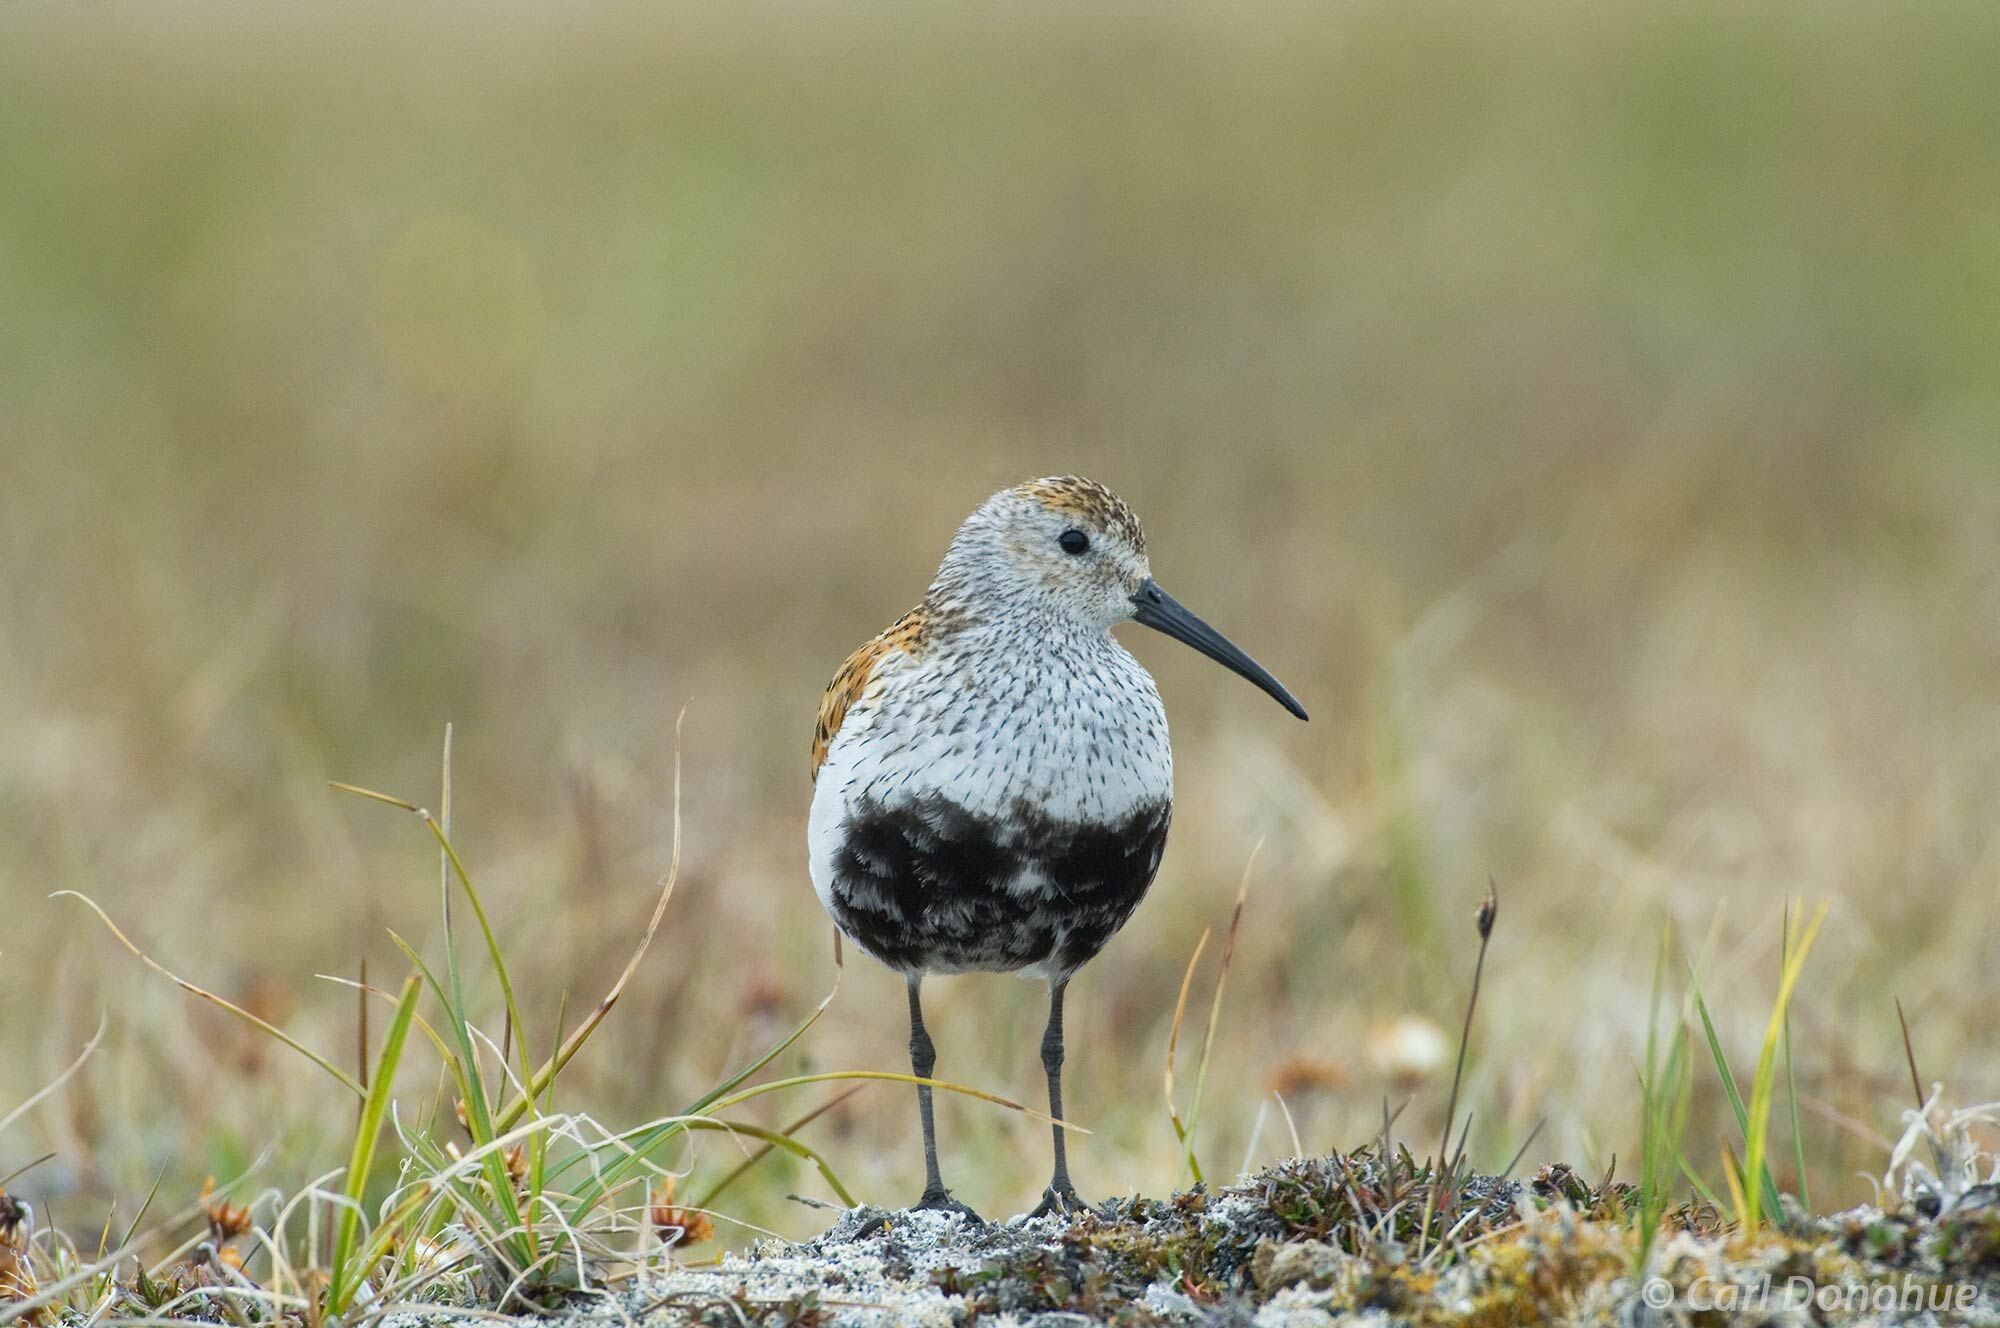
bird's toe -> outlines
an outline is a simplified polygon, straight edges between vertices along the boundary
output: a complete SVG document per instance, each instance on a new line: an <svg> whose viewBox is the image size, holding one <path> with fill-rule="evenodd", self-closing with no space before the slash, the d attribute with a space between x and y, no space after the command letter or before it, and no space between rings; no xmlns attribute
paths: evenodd
<svg viewBox="0 0 2000 1328"><path fill-rule="evenodd" d="M1031 1218L1050 1216L1066 1216L1086 1210L1087 1206L1072 1185L1059 1186L1051 1185L1045 1192L1039 1205L1027 1215Z"/></svg>
<svg viewBox="0 0 2000 1328"><path fill-rule="evenodd" d="M963 1218L970 1224L982 1226L986 1224L984 1219L967 1205L953 1197L948 1191L939 1189L926 1191L916 1204L912 1206L912 1211L927 1211L954 1214Z"/></svg>

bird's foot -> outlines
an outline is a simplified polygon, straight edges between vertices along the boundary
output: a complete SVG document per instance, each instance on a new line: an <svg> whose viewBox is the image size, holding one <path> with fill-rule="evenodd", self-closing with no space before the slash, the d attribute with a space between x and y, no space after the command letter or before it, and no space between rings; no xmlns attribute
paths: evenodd
<svg viewBox="0 0 2000 1328"><path fill-rule="evenodd" d="M965 1219L971 1225L984 1226L986 1221L968 1206L951 1196L949 1192L940 1187L926 1190L914 1206L912 1211L928 1211L955 1214Z"/></svg>
<svg viewBox="0 0 2000 1328"><path fill-rule="evenodd" d="M936 1212L954 1214L964 1219L969 1226L983 1227L988 1224L971 1208L950 1195L947 1190L927 1190L915 1204L899 1212L879 1211L856 1231L853 1239L862 1240L889 1230L897 1219L906 1213L923 1212Z"/></svg>
<svg viewBox="0 0 2000 1328"><path fill-rule="evenodd" d="M1088 1207L1071 1184L1065 1182L1060 1185L1052 1184L1047 1188L1039 1205L1027 1215L1031 1218L1050 1216L1066 1216L1083 1211Z"/></svg>

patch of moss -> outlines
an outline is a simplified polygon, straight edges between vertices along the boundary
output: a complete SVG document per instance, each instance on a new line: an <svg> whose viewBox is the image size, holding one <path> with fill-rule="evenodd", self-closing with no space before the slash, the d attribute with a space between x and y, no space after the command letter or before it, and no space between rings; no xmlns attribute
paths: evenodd
<svg viewBox="0 0 2000 1328"><path fill-rule="evenodd" d="M1149 1286L1166 1285L1195 1303L1215 1303L1229 1297L1233 1270L1246 1259L1227 1249L1226 1229L1206 1220L1209 1197L1198 1187L1169 1201L1115 1200L1080 1215L1056 1237L1053 1247L1026 1241L1016 1248L995 1251L978 1271L939 1270L932 1282L947 1294L963 1296L970 1315L1059 1311L1085 1315L1102 1322L1148 1326L1166 1320L1141 1304Z"/></svg>
<svg viewBox="0 0 2000 1328"><path fill-rule="evenodd" d="M1966 1277L2000 1277L2000 1209L1990 1207L1964 1212L1956 1212L1939 1219L1929 1243L1929 1252L1947 1272Z"/></svg>

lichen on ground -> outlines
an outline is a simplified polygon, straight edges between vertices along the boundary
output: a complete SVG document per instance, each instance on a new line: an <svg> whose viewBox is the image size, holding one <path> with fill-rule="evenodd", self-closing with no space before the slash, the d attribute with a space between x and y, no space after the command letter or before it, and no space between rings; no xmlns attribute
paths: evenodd
<svg viewBox="0 0 2000 1328"><path fill-rule="evenodd" d="M1324 1328L1334 1324L1511 1325L1563 1322L1629 1325L1732 1322L2000 1325L2000 1197L1968 1193L1948 1212L1857 1210L1820 1219L1797 1216L1752 1238L1733 1233L1713 1210L1697 1207L1669 1214L1643 1277L1637 1273L1629 1189L1592 1184L1567 1167L1549 1166L1527 1181L1472 1176L1449 1195L1431 1196L1404 1158L1385 1168L1366 1153L1287 1161L1213 1193L1200 1187L1167 1199L1115 1199L1073 1216L980 1225L946 1214L855 1208L807 1243L771 1241L707 1264L681 1263L570 1307L565 1328L691 1325L1047 1325L1079 1323Z"/></svg>

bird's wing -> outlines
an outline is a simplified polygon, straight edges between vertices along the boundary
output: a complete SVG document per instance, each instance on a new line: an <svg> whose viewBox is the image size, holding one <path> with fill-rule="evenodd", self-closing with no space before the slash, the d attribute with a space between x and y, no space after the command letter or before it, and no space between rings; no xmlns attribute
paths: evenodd
<svg viewBox="0 0 2000 1328"><path fill-rule="evenodd" d="M915 657L921 650L927 634L928 624L924 608L920 606L906 614L888 629L853 652L828 685L823 695L811 747L811 773L815 780L850 709L865 693L871 679L885 660L897 652Z"/></svg>

